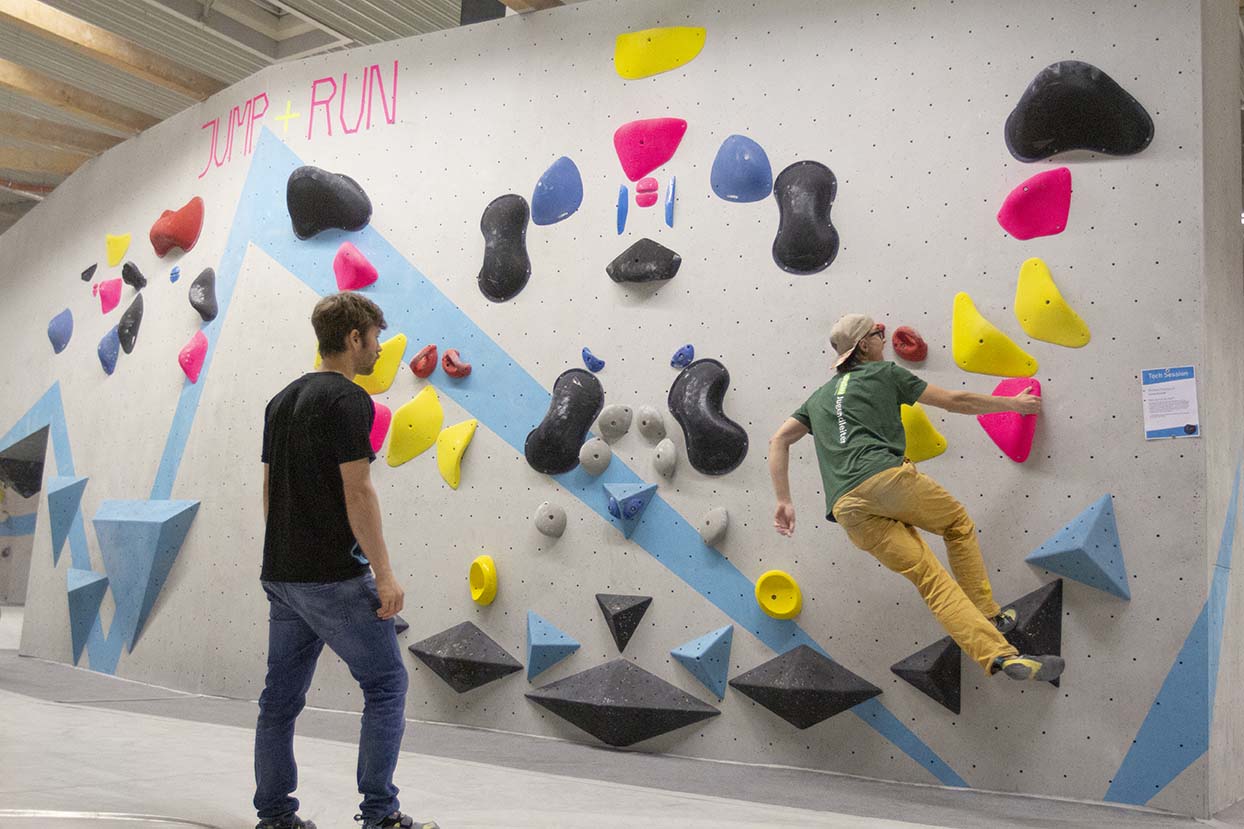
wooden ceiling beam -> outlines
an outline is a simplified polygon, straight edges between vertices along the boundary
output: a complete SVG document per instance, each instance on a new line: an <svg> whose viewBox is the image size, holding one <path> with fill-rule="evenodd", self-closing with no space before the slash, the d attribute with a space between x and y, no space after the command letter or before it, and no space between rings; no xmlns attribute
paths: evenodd
<svg viewBox="0 0 1244 829"><path fill-rule="evenodd" d="M0 145L0 169L14 170L29 173L38 173L68 176L89 159L87 155L47 149L33 150Z"/></svg>
<svg viewBox="0 0 1244 829"><path fill-rule="evenodd" d="M13 111L2 111L0 115L0 136L45 145L53 148L91 155L97 155L125 140L115 136L32 117Z"/></svg>
<svg viewBox="0 0 1244 829"><path fill-rule="evenodd" d="M160 119L120 104L108 101L97 95L51 79L24 66L4 59L0 59L0 88L26 95L49 105L116 130L132 135L154 126Z"/></svg>
<svg viewBox="0 0 1244 829"><path fill-rule="evenodd" d="M183 66L159 54L139 46L112 32L86 22L37 0L0 0L0 22L69 48L92 59L102 62L156 85L201 101L225 88L225 83Z"/></svg>

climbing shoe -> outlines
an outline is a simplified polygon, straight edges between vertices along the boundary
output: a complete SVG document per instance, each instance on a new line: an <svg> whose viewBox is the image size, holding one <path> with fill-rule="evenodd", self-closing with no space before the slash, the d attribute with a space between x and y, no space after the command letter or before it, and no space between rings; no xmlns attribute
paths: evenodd
<svg viewBox="0 0 1244 829"><path fill-rule="evenodd" d="M991 620L998 632L1004 635L1013 631L1016 626L1018 617L1017 612L1014 608L1007 608L992 618Z"/></svg>
<svg viewBox="0 0 1244 829"><path fill-rule="evenodd" d="M1064 670L1065 662L1060 656L1050 655L1016 655L1018 656L999 657L994 660L992 674L1001 671L1014 680L1051 681L1058 678Z"/></svg>
<svg viewBox="0 0 1244 829"><path fill-rule="evenodd" d="M304 821L295 814L291 814L280 818L271 818L262 820L256 825L256 829L316 829L316 825L311 821Z"/></svg>
<svg viewBox="0 0 1244 829"><path fill-rule="evenodd" d="M441 829L435 821L420 821L398 811L389 815L378 819L365 820L361 814L356 814L354 820L362 823L363 829Z"/></svg>

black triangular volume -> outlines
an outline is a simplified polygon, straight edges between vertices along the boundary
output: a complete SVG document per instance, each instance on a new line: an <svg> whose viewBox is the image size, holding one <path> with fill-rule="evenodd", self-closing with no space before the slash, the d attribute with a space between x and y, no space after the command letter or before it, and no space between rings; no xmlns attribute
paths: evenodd
<svg viewBox="0 0 1244 829"><path fill-rule="evenodd" d="M473 623L468 621L409 646L409 650L459 693L468 691L520 670L524 667Z"/></svg>
<svg viewBox="0 0 1244 829"><path fill-rule="evenodd" d="M805 729L882 693L880 689L806 645L799 646L731 680L729 684L798 728Z"/></svg>
<svg viewBox="0 0 1244 829"><path fill-rule="evenodd" d="M394 615L395 630L396 634L400 635L410 628L410 624L399 615Z"/></svg>
<svg viewBox="0 0 1244 829"><path fill-rule="evenodd" d="M528 698L609 745L622 748L720 714L718 710L625 659L616 659L608 663L576 674L527 693Z"/></svg>
<svg viewBox="0 0 1244 829"><path fill-rule="evenodd" d="M1006 635L1007 640L1023 654L1038 655L1061 655L1062 586L1064 580L1058 579L1022 597L1006 607L1014 607L1018 615L1016 627ZM1060 686L1059 679L1050 681L1056 687Z"/></svg>
<svg viewBox="0 0 1244 829"><path fill-rule="evenodd" d="M961 678L961 650L951 637L946 637L892 665L891 671L940 704L956 714L960 714Z"/></svg>
<svg viewBox="0 0 1244 829"><path fill-rule="evenodd" d="M23 498L28 498L41 491L49 428L45 426L27 436L0 450L0 484L15 491Z"/></svg>
<svg viewBox="0 0 1244 829"><path fill-rule="evenodd" d="M627 645L652 601L652 597L635 595L596 594L596 599L604 614L608 626L620 653L624 651Z"/></svg>

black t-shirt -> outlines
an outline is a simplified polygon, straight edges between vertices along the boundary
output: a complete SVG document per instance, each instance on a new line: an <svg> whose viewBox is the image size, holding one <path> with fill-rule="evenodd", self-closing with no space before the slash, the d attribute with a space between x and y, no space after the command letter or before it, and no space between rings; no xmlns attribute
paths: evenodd
<svg viewBox="0 0 1244 829"><path fill-rule="evenodd" d="M348 522L340 464L365 458L376 459L369 440L375 411L368 392L339 373L326 371L305 374L277 394L266 407L261 460L269 466L269 501L261 578L270 581L301 582L336 582L364 574L369 564L359 547Z"/></svg>

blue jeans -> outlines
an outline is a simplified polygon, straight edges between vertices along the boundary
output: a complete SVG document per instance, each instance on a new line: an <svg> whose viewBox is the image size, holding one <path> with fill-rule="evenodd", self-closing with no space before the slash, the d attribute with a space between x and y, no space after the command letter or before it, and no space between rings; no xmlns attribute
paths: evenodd
<svg viewBox="0 0 1244 829"><path fill-rule="evenodd" d="M260 698L255 743L256 791L253 802L260 819L281 818L296 813L300 802L290 795L297 787L297 769L293 749L295 721L304 706L320 652L326 643L346 664L364 694L357 772L358 789L364 797L359 807L365 819L374 820L398 810L397 788L392 782L405 724L404 708L408 677L397 641L393 619L381 620L374 614L380 604L373 575L369 573L346 581L325 583L262 582L269 601L269 647L265 688Z"/></svg>

